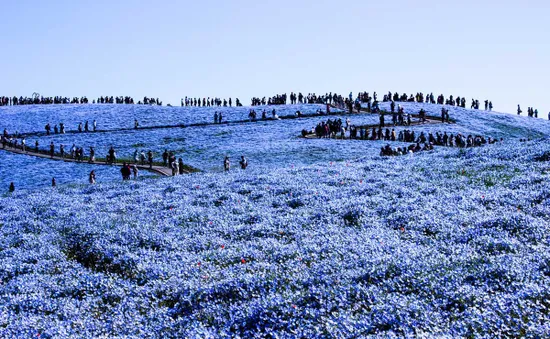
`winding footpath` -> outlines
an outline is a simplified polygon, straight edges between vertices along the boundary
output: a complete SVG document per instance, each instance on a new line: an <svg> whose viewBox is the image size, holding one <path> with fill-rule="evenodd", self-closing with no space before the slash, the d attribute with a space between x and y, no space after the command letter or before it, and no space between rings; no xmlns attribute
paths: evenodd
<svg viewBox="0 0 550 339"><path fill-rule="evenodd" d="M0 149L1 150L17 154L32 156L58 161L89 164L94 165L98 165L115 166L122 167L123 163L118 162L114 164L107 162L103 160L98 160L93 162L85 161L78 161L75 159L68 157L62 157L58 154L56 154L52 157L51 155L44 153L40 152L36 152L29 148L24 151L20 147L15 148L7 145L5 147ZM156 173L162 176L172 176L172 169L162 166L154 165L152 166L135 164L139 170L144 170ZM198 170L193 168L189 166L189 167L184 169L184 173L188 174L193 172L197 172Z"/></svg>
<svg viewBox="0 0 550 339"><path fill-rule="evenodd" d="M358 111L354 109L350 112L334 105L329 106L337 111L321 114L313 113L296 115L296 114L252 120L251 119L227 121L220 123L205 122L188 124L158 125L154 126L144 126L136 128L122 128L81 132L74 130L66 131L65 134L102 133L108 133L129 131L150 130L177 128L204 127L219 125L229 125L249 123L264 121L276 121L281 120L331 116L342 116L364 114L380 114L369 112L365 107ZM0 149L8 152L59 161L78 163L84 163L96 165L116 166L122 167L123 163L109 163L102 159L98 159L93 162L86 161L78 161L74 158L64 157L57 153L52 156L47 152L43 151L36 151L28 146L24 152L21 146L15 147L11 147L7 144ZM156 173L162 176L172 176L172 169L158 165L143 165L135 164L139 170L145 170ZM432 116L425 116L425 122L421 122L418 114L411 114L411 118L419 119L412 122L411 125L432 124L443 123L440 117ZM20 134L21 137L36 137L47 136L46 132L30 132ZM183 171L187 174L201 171L186 164ZM378 127L379 123L371 125L357 126L359 128L369 128ZM317 138L316 134L307 134L305 138ZM388 123L383 127L393 127L393 124ZM392 113L385 111L381 111L388 116Z"/></svg>
<svg viewBox="0 0 550 339"><path fill-rule="evenodd" d="M425 116L425 120L426 121L422 122L419 114L411 114L411 124L409 125L395 125L392 123L385 123L383 127L385 128L398 126L403 127L407 127L420 125L435 124L444 124L441 117L433 116ZM359 129L367 129L378 128L381 124L371 124L369 125L361 125L355 126ZM361 111L353 110L352 115L363 114L374 114L379 115L379 113L375 113L369 112L365 109L361 108ZM314 133L309 133L303 138L310 139L320 139L323 137L319 137ZM391 116L392 113L385 111L381 111L387 116ZM342 109L343 108L331 105L331 107L338 109ZM334 139L344 140L335 136ZM454 123L454 121L450 121L449 123ZM412 119L417 119L413 121Z"/></svg>

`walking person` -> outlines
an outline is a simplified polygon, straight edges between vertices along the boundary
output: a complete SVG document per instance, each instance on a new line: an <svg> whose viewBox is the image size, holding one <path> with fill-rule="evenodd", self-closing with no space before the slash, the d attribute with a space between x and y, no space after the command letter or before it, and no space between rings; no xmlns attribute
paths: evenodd
<svg viewBox="0 0 550 339"><path fill-rule="evenodd" d="M123 180L128 180L131 172L126 163L124 161L123 165L120 170L122 177Z"/></svg>
<svg viewBox="0 0 550 339"><path fill-rule="evenodd" d="M90 163L94 163L95 161L95 149L92 147L90 147L90 156L89 161Z"/></svg>
<svg viewBox="0 0 550 339"><path fill-rule="evenodd" d="M163 161L163 165L166 167L168 163L168 157L169 155L167 150L165 148L165 150L162 154Z"/></svg>
<svg viewBox="0 0 550 339"><path fill-rule="evenodd" d="M148 160L150 168L152 168L153 164L153 152L150 150L148 153Z"/></svg>
<svg viewBox="0 0 550 339"><path fill-rule="evenodd" d="M132 167L133 176L134 180L137 180L139 171L136 164L133 164Z"/></svg>
<svg viewBox="0 0 550 339"><path fill-rule="evenodd" d="M175 176L179 174L179 169L178 162L176 161L172 161L171 164L172 171L172 175Z"/></svg>
<svg viewBox="0 0 550 339"><path fill-rule="evenodd" d="M50 145L50 155L52 159L54 156L54 145L53 140Z"/></svg>

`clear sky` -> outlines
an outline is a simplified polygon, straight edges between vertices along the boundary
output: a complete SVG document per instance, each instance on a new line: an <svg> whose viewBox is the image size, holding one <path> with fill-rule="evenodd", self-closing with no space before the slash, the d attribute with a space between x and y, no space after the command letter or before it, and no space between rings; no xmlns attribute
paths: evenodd
<svg viewBox="0 0 550 339"><path fill-rule="evenodd" d="M371 1L367 0L225 0L178 1L172 0L141 1L137 0L5 0L0 5L0 64L1 68L0 95L30 96L34 91L46 96L87 96L91 99L103 95L153 96L176 106L183 96L238 98L246 105L252 96L265 96L294 91L324 93L331 91L346 94L364 90L381 94L390 91L413 93L420 91L457 95L492 100L496 111L514 112L519 102L525 114L528 106L534 106L546 118L549 110L550 50L549 26L550 0L464 0L460 1L416 0Z"/></svg>

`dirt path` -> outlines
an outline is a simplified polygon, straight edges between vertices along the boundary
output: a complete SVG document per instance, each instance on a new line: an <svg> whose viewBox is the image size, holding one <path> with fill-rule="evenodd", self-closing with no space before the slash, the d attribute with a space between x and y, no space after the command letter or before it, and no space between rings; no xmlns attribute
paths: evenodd
<svg viewBox="0 0 550 339"><path fill-rule="evenodd" d="M114 164L108 163L103 160L99 159L93 162L89 162L87 158L85 161L78 161L75 159L67 157L62 157L58 154L55 154L52 158L52 156L45 153L40 152L36 152L28 148L24 151L20 148L9 147L7 144L6 147L0 149L12 153L25 155L48 159L58 161L71 162L76 163L98 165L115 166L122 167L123 163L119 162ZM172 170L169 168L157 165L150 166L148 165L143 165L135 164L139 170L144 170L156 173L162 176L172 176ZM184 169L184 173L188 174L193 172L197 172L198 170L188 166Z"/></svg>
<svg viewBox="0 0 550 339"><path fill-rule="evenodd" d="M424 122L421 121L418 115L412 115L410 116L418 120L411 120L411 125L393 125L393 123L388 123L384 124L383 128L396 127L406 127L422 125L439 124L443 124L440 117L438 120L437 117L430 116L426 117L426 121ZM379 124L372 124L370 125L359 125L355 127L360 130L361 128L369 130L379 127ZM304 138L311 139L315 139L320 138L314 133L308 133ZM338 139L340 138L335 138Z"/></svg>

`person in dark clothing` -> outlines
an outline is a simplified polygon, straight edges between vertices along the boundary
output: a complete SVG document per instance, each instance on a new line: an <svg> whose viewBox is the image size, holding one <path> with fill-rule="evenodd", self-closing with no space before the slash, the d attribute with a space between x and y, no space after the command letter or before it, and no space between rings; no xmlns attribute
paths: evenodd
<svg viewBox="0 0 550 339"><path fill-rule="evenodd" d="M130 167L125 163L124 163L120 171L121 171L122 176L123 180L128 180L130 179L131 171Z"/></svg>
<svg viewBox="0 0 550 339"><path fill-rule="evenodd" d="M108 156L109 158L107 162L112 164L116 162L116 151L115 151L113 146L111 146L108 152Z"/></svg>
<svg viewBox="0 0 550 339"><path fill-rule="evenodd" d="M167 150L165 148L165 150L162 155L163 161L163 165L166 167L168 164L168 159L169 155Z"/></svg>
<svg viewBox="0 0 550 339"><path fill-rule="evenodd" d="M15 187L13 182L11 182L9 188L9 192L13 192L15 191Z"/></svg>
<svg viewBox="0 0 550 339"><path fill-rule="evenodd" d="M54 157L54 153L55 149L54 150L54 145L53 140L50 145L50 155L52 159Z"/></svg>

